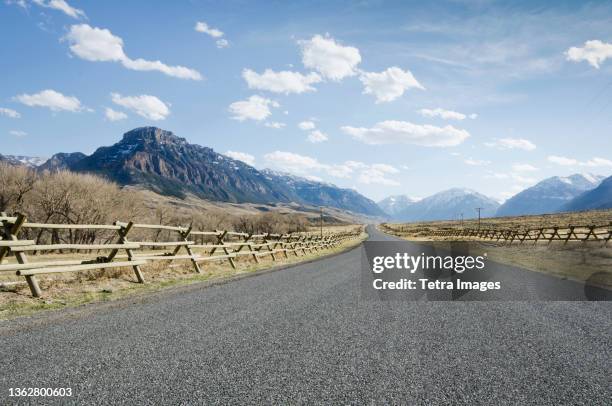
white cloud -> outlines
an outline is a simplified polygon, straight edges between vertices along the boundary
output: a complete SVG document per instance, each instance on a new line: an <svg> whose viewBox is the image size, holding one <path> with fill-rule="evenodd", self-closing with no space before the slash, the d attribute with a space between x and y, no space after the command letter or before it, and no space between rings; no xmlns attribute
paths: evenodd
<svg viewBox="0 0 612 406"><path fill-rule="evenodd" d="M264 90L277 93L285 93L283 94L310 92L317 90L310 85L321 82L321 77L315 73L311 73L304 75L298 72L286 71L282 71L276 72L270 69L266 69L261 75L249 69L243 69L242 76L247 83L248 87L252 89Z"/></svg>
<svg viewBox="0 0 612 406"><path fill-rule="evenodd" d="M22 131L18 130L11 130L10 129L9 134L17 137L23 137L27 135L27 132Z"/></svg>
<svg viewBox="0 0 612 406"><path fill-rule="evenodd" d="M314 130L309 134L307 138L309 142L314 143L320 143L328 140L328 136L324 133L318 130Z"/></svg>
<svg viewBox="0 0 612 406"><path fill-rule="evenodd" d="M305 67L312 69L318 72L324 77L334 81L338 81L346 77L355 75L357 72L356 67L361 62L361 58L359 50L353 47L340 45L332 38L328 36L315 35L309 40L305 40L299 41L302 51L302 60Z"/></svg>
<svg viewBox="0 0 612 406"><path fill-rule="evenodd" d="M566 59L574 62L587 61L592 66L598 69L600 68L600 64L604 62L607 58L612 58L612 44L603 42L599 40L591 40L585 42L583 47L570 47L565 53Z"/></svg>
<svg viewBox="0 0 612 406"><path fill-rule="evenodd" d="M470 119L474 119L478 116L476 114L472 114L468 115L458 112L450 110L446 110L441 108L431 109L423 109L418 110L419 114L425 117L433 118L434 117L439 117L445 120L463 120L469 117Z"/></svg>
<svg viewBox="0 0 612 406"><path fill-rule="evenodd" d="M5 116L11 118L19 118L22 116L18 112L12 109L6 108L0 108L0 114L1 116Z"/></svg>
<svg viewBox="0 0 612 406"><path fill-rule="evenodd" d="M207 23L203 22L197 22L194 28L196 31L207 34L213 38L220 38L224 36L223 32L215 28L210 27Z"/></svg>
<svg viewBox="0 0 612 406"><path fill-rule="evenodd" d="M224 33L218 29L210 27L207 23L203 22L197 22L194 29L199 32L204 33L217 40L215 42L217 48L225 48L229 46L229 41L223 37Z"/></svg>
<svg viewBox="0 0 612 406"><path fill-rule="evenodd" d="M248 119L259 121L262 121L272 114L269 107L280 107L280 105L275 101L255 95L253 95L246 100L238 101L230 104L228 111L232 114L232 118L241 121Z"/></svg>
<svg viewBox="0 0 612 406"><path fill-rule="evenodd" d="M71 17L76 19L87 18L83 10L75 8L71 6L64 0L33 0L34 3L42 7L58 10Z"/></svg>
<svg viewBox="0 0 612 406"><path fill-rule="evenodd" d="M271 128L277 129L281 129L285 127L286 125L285 123L277 122L268 122L264 123L264 126Z"/></svg>
<svg viewBox="0 0 612 406"><path fill-rule="evenodd" d="M312 121L303 121L298 124L299 129L306 131L315 129L316 126L314 122Z"/></svg>
<svg viewBox="0 0 612 406"><path fill-rule="evenodd" d="M547 157L547 160L552 163L563 166L575 166L598 167L612 167L612 160L604 159L606 158L596 157L592 158L586 161L580 161L576 159L552 155Z"/></svg>
<svg viewBox="0 0 612 406"><path fill-rule="evenodd" d="M525 139L519 138L501 138L503 139L498 139L492 142L485 143L486 146L490 147L494 147L500 149L520 149L524 150L529 151L536 149L536 145L530 141Z"/></svg>
<svg viewBox="0 0 612 406"><path fill-rule="evenodd" d="M342 131L363 142L372 145L401 143L432 147L444 147L455 146L460 144L467 139L470 135L466 130L458 129L452 126L439 127L430 125L419 125L403 121L394 121L390 120L380 122L371 128L345 126L341 127Z"/></svg>
<svg viewBox="0 0 612 406"><path fill-rule="evenodd" d="M328 167L314 158L289 152L281 151L275 151L264 155L265 160L274 167L294 174L303 175L308 174L310 171L317 170L315 171L324 170Z"/></svg>
<svg viewBox="0 0 612 406"><path fill-rule="evenodd" d="M564 166L570 166L577 165L578 161L575 159L559 156L552 155L547 157L547 160L552 163Z"/></svg>
<svg viewBox="0 0 612 406"><path fill-rule="evenodd" d="M483 166L490 165L491 163L491 161L485 160L479 160L471 158L468 158L464 160L464 162L465 164L473 166Z"/></svg>
<svg viewBox="0 0 612 406"><path fill-rule="evenodd" d="M110 121L119 121L127 118L129 116L123 112L114 110L110 108L106 108L105 110L105 114L106 118Z"/></svg>
<svg viewBox="0 0 612 406"><path fill-rule="evenodd" d="M399 173L399 169L387 164L375 164L369 165L362 162L354 161L347 161L341 164L325 164L320 162L314 158L289 152L279 151L275 151L264 156L268 165L279 170L306 177L317 177L312 173L326 174L333 177L347 179L356 173L358 182L366 184L379 184L391 186L396 186L400 183L387 176Z"/></svg>
<svg viewBox="0 0 612 406"><path fill-rule="evenodd" d="M391 186L399 186L400 183L392 179L387 178L387 174L396 174L400 172L397 168L387 164L379 164L367 165L363 164L359 166L363 167L362 168L358 178L358 182L366 184L377 184Z"/></svg>
<svg viewBox="0 0 612 406"><path fill-rule="evenodd" d="M365 184L373 184L389 186L398 186L401 184L397 181L387 177L385 172L378 169L373 166L370 167L362 170L358 177L358 182Z"/></svg>
<svg viewBox="0 0 612 406"><path fill-rule="evenodd" d="M522 175L515 173L510 173L510 178L517 182L521 184L532 184L536 182L537 181L535 178L531 177L526 177Z"/></svg>
<svg viewBox="0 0 612 406"><path fill-rule="evenodd" d="M470 113L468 117L471 119L476 119L478 118L478 114L474 113L471 114Z"/></svg>
<svg viewBox="0 0 612 406"><path fill-rule="evenodd" d="M149 95L129 96L122 96L117 93L111 93L112 102L132 111L141 116L154 121L163 120L170 114L169 107L157 97Z"/></svg>
<svg viewBox="0 0 612 406"><path fill-rule="evenodd" d="M15 96L14 99L30 107L45 107L50 109L53 111L66 111L77 112L82 110L83 108L78 98L71 96L66 96L61 93L51 89L47 89L35 94L23 94Z"/></svg>
<svg viewBox="0 0 612 406"><path fill-rule="evenodd" d="M165 64L160 61L151 61L139 58L137 59L131 59L125 53L123 47L123 41L120 37L113 35L109 30L90 26L86 24L72 25L69 32L64 38L70 42L69 48L72 54L82 59L95 62L118 62L128 69L139 71L158 71L170 76L183 79L202 80L201 74L196 70L181 66L170 66Z"/></svg>
<svg viewBox="0 0 612 406"><path fill-rule="evenodd" d="M254 166L255 162L255 157L252 155L247 153L235 151L228 150L225 154L227 156L233 159L241 161L249 165Z"/></svg>
<svg viewBox="0 0 612 406"><path fill-rule="evenodd" d="M521 185L520 187L521 189L526 185L532 184L538 181L534 178L530 177L526 177L520 174L512 172L510 173L502 173L490 172L483 177L490 179L510 179L516 182ZM514 188L518 188L519 186L514 186Z"/></svg>
<svg viewBox="0 0 612 406"><path fill-rule="evenodd" d="M373 72L362 72L360 79L364 86L364 94L373 94L376 98L376 103L390 102L402 96L407 89L414 88L424 90L425 88L418 82L410 71L404 71L397 67L391 67L381 73Z"/></svg>
<svg viewBox="0 0 612 406"><path fill-rule="evenodd" d="M512 165L512 169L517 172L531 172L539 170L538 168L532 165L528 164L521 163L517 163L517 164Z"/></svg>
<svg viewBox="0 0 612 406"><path fill-rule="evenodd" d="M585 162L584 162L580 164L584 166L595 167L612 167L612 161L610 160L598 157L595 157Z"/></svg>

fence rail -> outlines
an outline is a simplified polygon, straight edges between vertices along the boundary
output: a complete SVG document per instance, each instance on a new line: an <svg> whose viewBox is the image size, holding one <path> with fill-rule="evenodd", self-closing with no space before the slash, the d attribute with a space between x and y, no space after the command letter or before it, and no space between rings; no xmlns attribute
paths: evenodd
<svg viewBox="0 0 612 406"><path fill-rule="evenodd" d="M411 234L422 233L428 236L447 238L470 238L503 242L511 244L515 242L521 244L527 241L536 243L541 242L546 242L561 241L565 244L571 241L577 241L581 242L590 241L601 241L605 247L612 238L612 223L605 225L569 225L565 227L554 226L524 229L484 228L440 228L436 229L426 228L412 228L402 225L398 225L382 224L381 227L386 231L399 236Z"/></svg>
<svg viewBox="0 0 612 406"><path fill-rule="evenodd" d="M207 231L201 230L193 230L192 226L177 226L133 223L117 221L112 225L88 224L57 224L29 223L24 215L20 214L10 216L0 212L0 272L13 272L18 276L24 276L34 297L40 297L42 293L35 275L128 267L132 268L139 283L146 283L141 266L154 261L190 260L195 272L202 273L200 263L208 261L226 261L232 268L236 268L235 260L242 256L250 257L257 264L260 257L269 256L275 262L280 254L287 259L290 254L298 256L334 247L346 239L358 236L362 231L361 226L349 231L320 235L309 233L275 234L253 234L224 230ZM27 229L68 230L104 230L116 233L115 237L104 242L78 243L62 243L57 240L49 244L30 239L19 239L19 234ZM30 262L27 253L64 253L85 251L87 258L79 259ZM139 229L158 232L164 231L175 236L161 242L156 235L155 241L130 241L127 234ZM7 257L14 257L16 262L7 263Z"/></svg>

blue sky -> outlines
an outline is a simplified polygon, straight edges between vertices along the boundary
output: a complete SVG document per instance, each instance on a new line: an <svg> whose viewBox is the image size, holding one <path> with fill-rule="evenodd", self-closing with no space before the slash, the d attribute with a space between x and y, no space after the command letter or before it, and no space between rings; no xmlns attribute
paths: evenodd
<svg viewBox="0 0 612 406"><path fill-rule="evenodd" d="M501 2L487 1L409 2L375 1L347 2L222 1L129 2L60 0L5 0L0 6L0 77L0 121L1 153L48 157L57 152L93 152L97 147L117 142L123 133L135 127L155 125L200 144L251 162L258 168L270 167L354 188L376 200L399 193L420 198L450 187L468 187L501 200L546 177L581 172L612 175L610 138L612 103L612 40L612 2Z"/></svg>

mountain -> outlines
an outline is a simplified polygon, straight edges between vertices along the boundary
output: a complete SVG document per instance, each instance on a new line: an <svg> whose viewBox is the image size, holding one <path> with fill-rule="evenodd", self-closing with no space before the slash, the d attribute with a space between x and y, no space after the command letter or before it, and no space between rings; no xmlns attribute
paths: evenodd
<svg viewBox="0 0 612 406"><path fill-rule="evenodd" d="M507 200L497 211L497 216L510 216L551 213L559 211L563 205L585 192L593 189L598 186L603 178L602 176L587 174L575 174L567 177L561 177L557 176L546 179L529 188L526 189Z"/></svg>
<svg viewBox="0 0 612 406"><path fill-rule="evenodd" d="M611 177L606 178L595 188L583 193L562 206L559 211L582 211L587 210L612 208L612 175Z"/></svg>
<svg viewBox="0 0 612 406"><path fill-rule="evenodd" d="M404 210L409 206L418 201L418 200L405 195L397 195L393 196L390 196L378 202L377 205L388 215L393 218L399 213Z"/></svg>
<svg viewBox="0 0 612 406"><path fill-rule="evenodd" d="M465 219L472 218L476 218L478 215L476 208L481 207L481 217L490 217L494 215L500 204L491 198L469 189L455 188L437 193L412 204L405 209L399 212L396 216L398 220L405 221L419 221L442 220L455 219L459 218L462 213Z"/></svg>
<svg viewBox="0 0 612 406"><path fill-rule="evenodd" d="M94 173L108 178L122 185L138 185L162 194L184 198L188 192L207 200L237 203L295 203L307 205L323 205L373 216L384 215L375 203L351 189L342 189L330 184L311 181L306 179L267 170L260 171L242 162L217 153L210 148L192 144L168 131L153 127L142 127L127 132L119 142L113 145L99 148L89 157L79 153L55 155L43 165L43 169L55 170L64 168L79 172Z"/></svg>
<svg viewBox="0 0 612 406"><path fill-rule="evenodd" d="M0 155L0 163L2 163L12 165L13 163L10 159L5 156L1 154Z"/></svg>
<svg viewBox="0 0 612 406"><path fill-rule="evenodd" d="M16 155L0 155L0 162L3 162L18 166L25 166L31 168L35 168L47 160L45 159L47 158Z"/></svg>
<svg viewBox="0 0 612 406"><path fill-rule="evenodd" d="M95 173L106 177L122 185L140 185L161 194L184 197L188 192L205 199L238 203L248 202L265 203L288 200L288 196L282 188L272 183L262 174L254 168L244 163L216 153L210 148L188 143L184 138L178 137L171 132L154 127L142 127L127 132L119 142L111 146L98 148L93 154L82 159L69 166L74 171Z"/></svg>
<svg viewBox="0 0 612 406"><path fill-rule="evenodd" d="M86 157L86 155L80 152L76 152L72 153L57 153L36 168L40 171L44 171L46 170L52 172L69 169L82 159Z"/></svg>
<svg viewBox="0 0 612 406"><path fill-rule="evenodd" d="M377 206L375 202L365 197L352 189L348 189L340 188L332 184L311 180L285 173L265 169L262 171L268 178L272 182L284 188L294 201L316 206L330 206L357 213L362 213L367 215L384 217L385 213Z"/></svg>

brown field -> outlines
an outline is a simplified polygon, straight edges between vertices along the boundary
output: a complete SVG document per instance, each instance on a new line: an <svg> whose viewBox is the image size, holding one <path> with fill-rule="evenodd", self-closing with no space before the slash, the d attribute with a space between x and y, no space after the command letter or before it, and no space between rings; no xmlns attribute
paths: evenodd
<svg viewBox="0 0 612 406"><path fill-rule="evenodd" d="M551 274L562 278L566 278L612 289L612 241L570 241L566 244L561 241L549 242L545 240L507 243L503 241L487 240L470 237L463 238L435 236L435 232L444 229L478 228L478 220L469 220L462 221L439 221L412 223L391 223L381 225L380 230L408 240L419 241L427 241L435 245L445 245L444 241L468 240L473 242L474 255L480 255L485 252L492 261L516 266L533 271ZM501 229L524 230L545 227L566 227L570 225L585 225L612 226L612 210L595 211L514 217L483 218L480 225L482 229Z"/></svg>
<svg viewBox="0 0 612 406"><path fill-rule="evenodd" d="M485 218L481 219L480 228L507 229L518 229L522 230L526 229L544 227L566 227L570 225L601 225L603 226L612 224L612 209L604 210L526 216ZM409 239L415 238L420 239L441 239L432 235L432 231L436 231L445 228L478 228L478 219L469 219L462 222L458 220L451 220L424 222L406 223L387 223L388 226L399 231L401 226L402 233L402 237Z"/></svg>

